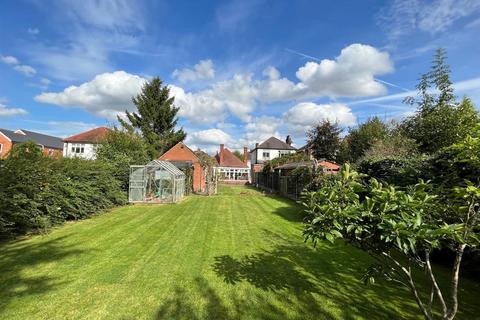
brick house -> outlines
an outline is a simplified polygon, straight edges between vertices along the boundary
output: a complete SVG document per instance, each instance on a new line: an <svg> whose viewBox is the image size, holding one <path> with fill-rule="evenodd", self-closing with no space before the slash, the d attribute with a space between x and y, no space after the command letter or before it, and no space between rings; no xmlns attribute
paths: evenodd
<svg viewBox="0 0 480 320"><path fill-rule="evenodd" d="M183 142L179 142L174 146L159 157L159 160L169 161L175 165L180 168L182 167L189 166L193 167L193 192L204 192L206 188L205 168L203 166L200 160L194 152L187 146Z"/></svg>
<svg viewBox="0 0 480 320"><path fill-rule="evenodd" d="M13 145L23 143L28 141L32 141L38 145L42 150L44 154L49 156L56 157L61 157L63 148L63 142L61 138L56 137L43 134L23 129L21 129L14 131L4 129L0 129L0 158L3 158L7 156L13 146Z"/></svg>
<svg viewBox="0 0 480 320"><path fill-rule="evenodd" d="M215 167L215 172L220 174L220 181L224 183L235 184L245 184L251 182L249 159L249 155L247 147L244 147L243 156L244 160L243 161L237 158L229 149L224 147L224 144L220 144L220 149L216 156L215 156L217 163Z"/></svg>
<svg viewBox="0 0 480 320"><path fill-rule="evenodd" d="M101 127L93 129L63 139L63 156L70 158L77 157L87 159L96 159L96 147L99 141L107 135L110 129L105 127Z"/></svg>

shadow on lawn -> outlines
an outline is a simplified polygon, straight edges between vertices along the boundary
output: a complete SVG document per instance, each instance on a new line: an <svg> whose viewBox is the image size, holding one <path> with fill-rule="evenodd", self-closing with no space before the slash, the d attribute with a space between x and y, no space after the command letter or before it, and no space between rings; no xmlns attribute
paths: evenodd
<svg viewBox="0 0 480 320"><path fill-rule="evenodd" d="M61 237L46 241L31 243L24 240L8 242L0 245L0 312L6 307L10 300L20 298L24 296L41 294L57 287L63 284L59 279L43 275L26 276L24 272L26 268L33 268L42 264L54 262L65 258L69 256L82 253L83 251L70 247L66 247L62 242L65 237Z"/></svg>
<svg viewBox="0 0 480 320"><path fill-rule="evenodd" d="M214 272L228 284L235 285L241 282L247 282L259 289L272 292L280 301L284 300L290 309L297 310L299 315L316 315L321 319L332 317L322 300L325 299L343 314L339 317L344 319L369 317L375 319L385 319L401 317L392 305L387 301L394 301L395 306L407 314L414 315L418 314L414 301L410 299L408 291L403 288L389 285L365 286L356 276L360 276L368 263L359 260L353 248L327 245L321 250L315 250L307 246L286 241L277 236L279 244L270 251L262 252L237 259L227 255L215 257L215 261L212 266ZM288 295L296 299L287 299Z"/></svg>

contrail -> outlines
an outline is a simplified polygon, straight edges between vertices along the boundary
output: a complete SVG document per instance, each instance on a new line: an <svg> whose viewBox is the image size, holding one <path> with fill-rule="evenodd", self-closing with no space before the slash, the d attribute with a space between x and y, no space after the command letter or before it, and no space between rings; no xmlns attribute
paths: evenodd
<svg viewBox="0 0 480 320"><path fill-rule="evenodd" d="M319 61L321 61L322 60L313 56L302 53L288 48L285 48L285 51L307 58L312 59L318 62ZM409 92L410 90L405 88L386 81L375 78L374 80L376 81L395 88L402 90L406 92Z"/></svg>
<svg viewBox="0 0 480 320"><path fill-rule="evenodd" d="M394 84L377 78L374 78L375 81L391 86L402 90L406 92L409 92L410 90L400 86Z"/></svg>
<svg viewBox="0 0 480 320"><path fill-rule="evenodd" d="M320 61L322 60L315 57L299 52L288 48L285 48L286 51L303 57L305 58L309 58L314 60L316 61Z"/></svg>

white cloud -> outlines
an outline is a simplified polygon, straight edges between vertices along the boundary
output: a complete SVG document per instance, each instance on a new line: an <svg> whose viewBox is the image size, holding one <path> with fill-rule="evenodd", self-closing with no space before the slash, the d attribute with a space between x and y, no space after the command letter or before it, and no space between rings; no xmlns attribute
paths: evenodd
<svg viewBox="0 0 480 320"><path fill-rule="evenodd" d="M8 107L5 105L0 103L0 117L11 117L21 115L25 115L29 113L24 109L20 108L12 108Z"/></svg>
<svg viewBox="0 0 480 320"><path fill-rule="evenodd" d="M232 136L222 130L218 129L209 129L193 132L189 132L186 139L186 142L191 148L196 149L198 148L210 154L215 154L219 148L219 144L224 144L228 148L232 148L236 143Z"/></svg>
<svg viewBox="0 0 480 320"><path fill-rule="evenodd" d="M320 96L339 97L337 96L350 97L371 96L385 93L385 87L376 81L375 82L374 76L388 73L393 71L393 66L388 53L382 52L371 46L360 44L353 44L341 50L340 55L334 60L324 59L320 63L314 62L308 62L295 73L305 86L307 91L306 95L310 97L316 96Z"/></svg>
<svg viewBox="0 0 480 320"><path fill-rule="evenodd" d="M242 29L248 26L247 20L253 16L256 12L257 7L263 2L259 0L233 0L228 2L225 1L216 11L216 20L219 28L221 32L231 32Z"/></svg>
<svg viewBox="0 0 480 320"><path fill-rule="evenodd" d="M5 63L13 66L13 69L27 76L32 76L36 74L36 70L32 67L28 65L20 65L19 61L16 57L12 56L0 56L0 60Z"/></svg>
<svg viewBox="0 0 480 320"><path fill-rule="evenodd" d="M0 56L0 60L5 63L11 65L15 65L19 63L18 59L16 57L12 56Z"/></svg>
<svg viewBox="0 0 480 320"><path fill-rule="evenodd" d="M116 72L100 74L91 81L78 86L71 86L67 88L62 92L57 93L51 92L43 93L35 97L35 100L39 102L71 107L82 107L87 111L96 115L109 119L116 119L116 115L123 113L126 110L134 110L134 106L131 100L131 98L139 93L142 86L147 79L121 71Z"/></svg>
<svg viewBox="0 0 480 320"><path fill-rule="evenodd" d="M27 30L29 34L34 35L40 34L38 33L40 32L38 28L28 28L28 30Z"/></svg>
<svg viewBox="0 0 480 320"><path fill-rule="evenodd" d="M206 60L201 60L196 64L194 65L193 69L188 68L180 69L182 70L175 69L172 75L173 78L177 78L182 83L186 82L202 80L209 79L213 79L215 75L215 71L214 66L212 60L208 59Z"/></svg>
<svg viewBox="0 0 480 320"><path fill-rule="evenodd" d="M480 2L476 0L435 0L431 1L413 0L395 0L386 7L381 10L378 16L380 25L385 29L390 39L394 40L418 30L432 34L436 34L446 30L457 21L463 18L474 14L480 11Z"/></svg>
<svg viewBox="0 0 480 320"><path fill-rule="evenodd" d="M179 116L186 118L193 124L209 124L223 122L230 114L244 122L252 121L251 115L259 103L269 104L277 102L295 101L323 97L354 97L379 95L386 92L385 86L375 80L374 76L390 72L393 68L388 54L367 45L353 44L343 49L338 57L334 60L325 59L319 62L309 62L297 70L297 76L300 81L296 83L282 76L278 70L269 66L263 73L266 78L255 80L252 74L244 73L234 74L231 78L213 83L206 89L190 93L178 86L170 85L171 95L175 97L175 104L180 108ZM79 106L94 114L112 119L120 112L133 109L130 98L138 93L145 79L122 71L99 74L91 81L78 86L72 86L59 93L43 93L36 97L36 101L66 106Z"/></svg>
<svg viewBox="0 0 480 320"><path fill-rule="evenodd" d="M261 116L254 119L245 126L245 132L240 142L243 145L247 145L251 146L258 142L259 143L273 136L279 136L279 129L283 123L282 119L270 116Z"/></svg>
<svg viewBox="0 0 480 320"><path fill-rule="evenodd" d="M36 70L32 67L28 65L16 65L13 69L21 73L22 73L27 76L32 76L36 74Z"/></svg>
<svg viewBox="0 0 480 320"><path fill-rule="evenodd" d="M284 120L287 125L289 132L296 135L302 135L315 124L324 120L328 120L332 122L337 122L339 125L344 126L354 125L356 122L356 118L351 109L347 105L338 103L332 104L316 104L312 102L303 102L294 106L283 115Z"/></svg>

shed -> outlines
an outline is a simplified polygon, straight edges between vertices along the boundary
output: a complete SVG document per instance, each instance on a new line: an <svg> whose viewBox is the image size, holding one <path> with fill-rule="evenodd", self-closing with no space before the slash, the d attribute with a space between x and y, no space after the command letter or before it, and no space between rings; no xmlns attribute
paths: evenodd
<svg viewBox="0 0 480 320"><path fill-rule="evenodd" d="M154 160L145 165L134 165L130 166L129 188L129 203L174 203L182 199L185 193L185 174L171 163L167 161L158 160Z"/></svg>

